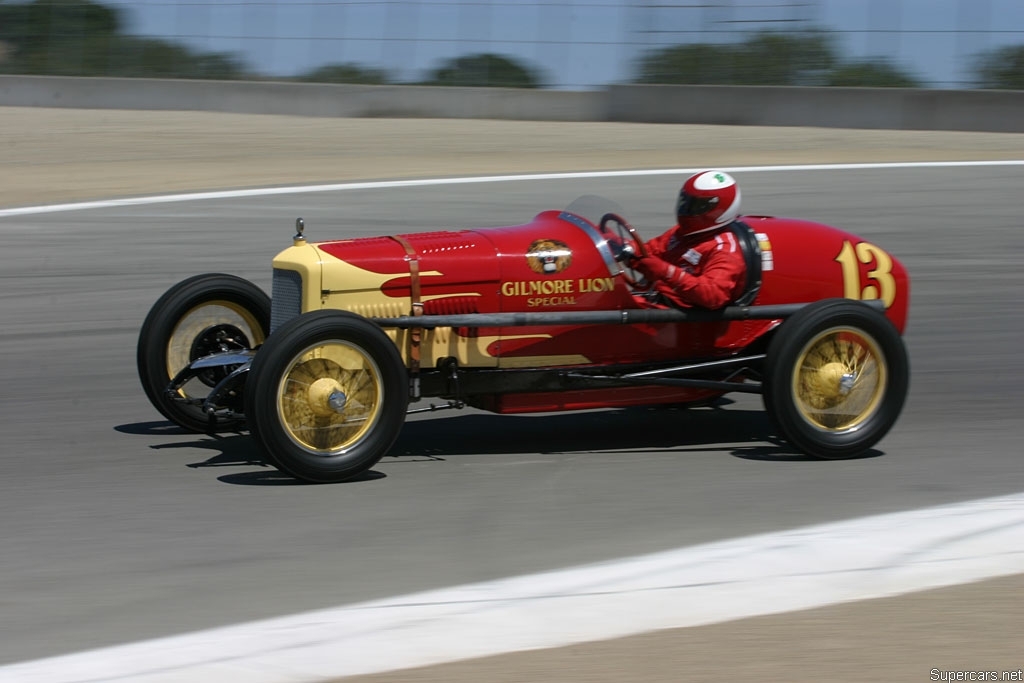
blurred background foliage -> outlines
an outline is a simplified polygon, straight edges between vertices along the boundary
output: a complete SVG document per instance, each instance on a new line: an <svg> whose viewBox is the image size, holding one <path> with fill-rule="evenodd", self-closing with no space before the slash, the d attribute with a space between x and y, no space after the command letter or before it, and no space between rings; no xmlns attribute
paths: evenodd
<svg viewBox="0 0 1024 683"><path fill-rule="evenodd" d="M142 77L204 79L283 79L249 69L240 57L228 52L203 52L169 39L133 36L126 32L122 7L113 7L89 0L0 0L0 73L36 75ZM764 85L879 87L925 87L920 79L883 58L849 61L842 56L832 33L817 28L788 32L763 30L746 33L739 42L694 42L648 48L632 67L632 82L658 84ZM351 62L330 63L286 79L305 82L376 84L412 82L430 85L485 87L535 88L546 85L543 71L514 56L485 51L448 58L422 78L404 82L386 70ZM1024 45L993 49L974 55L972 87L1024 89Z"/></svg>
<svg viewBox="0 0 1024 683"><path fill-rule="evenodd" d="M991 51L982 55L977 59L974 69L979 87L986 88L1024 90L1024 45L1006 47Z"/></svg>
<svg viewBox="0 0 1024 683"><path fill-rule="evenodd" d="M298 76L296 80L306 82L352 84L379 85L392 83L392 78L386 71L362 66L358 64L348 63L329 64Z"/></svg>
<svg viewBox="0 0 1024 683"><path fill-rule="evenodd" d="M3 44L0 73L39 75L230 79L247 76L242 64L230 54L197 53L182 46L165 40L137 38L123 33L121 12L88 0L37 0L29 3L0 3L0 40Z"/></svg>
<svg viewBox="0 0 1024 683"><path fill-rule="evenodd" d="M541 79L537 71L506 57L494 54L486 53L459 57L448 60L432 72L429 78L422 83L426 85L434 85L480 87L534 88L540 87Z"/></svg>
<svg viewBox="0 0 1024 683"><path fill-rule="evenodd" d="M652 51L642 58L637 68L637 81L641 83L731 85L823 85L838 62L835 50L826 34L816 33L795 36L762 31L739 44L712 44L700 43L675 46Z"/></svg>
<svg viewBox="0 0 1024 683"><path fill-rule="evenodd" d="M771 32L761 32L738 44L694 44L677 46L651 52L643 58L638 66L636 82L652 84L683 84L879 87L922 87L922 83L912 75L883 60L851 62L844 61L838 54L830 34L815 32L804 35L788 35Z"/></svg>

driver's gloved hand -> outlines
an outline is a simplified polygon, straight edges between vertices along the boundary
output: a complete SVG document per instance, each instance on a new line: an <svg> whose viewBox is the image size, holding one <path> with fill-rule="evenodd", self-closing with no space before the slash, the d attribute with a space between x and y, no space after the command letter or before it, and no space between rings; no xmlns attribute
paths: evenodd
<svg viewBox="0 0 1024 683"><path fill-rule="evenodd" d="M670 278L675 269L673 265L656 256L647 256L637 259L634 263L634 267L644 275L648 281L666 280Z"/></svg>

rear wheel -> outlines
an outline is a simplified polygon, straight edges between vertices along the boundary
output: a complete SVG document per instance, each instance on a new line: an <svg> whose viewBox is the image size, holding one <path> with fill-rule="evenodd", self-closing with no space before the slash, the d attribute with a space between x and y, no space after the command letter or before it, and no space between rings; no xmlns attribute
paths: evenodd
<svg viewBox="0 0 1024 683"><path fill-rule="evenodd" d="M804 453L818 458L835 459L855 457L867 451L889 431L902 409L909 386L909 362L904 344L898 332L885 316L861 303L841 299L818 302L801 310L782 325L769 347L766 362L764 399L766 408L787 440Z"/></svg>
<svg viewBox="0 0 1024 683"><path fill-rule="evenodd" d="M393 342L378 326L354 314L336 311L318 311L294 318L279 327L255 357L247 383L245 401L252 433L275 466L294 477L312 483L340 482L354 477L375 465L395 441L403 424L408 404L408 374Z"/></svg>
<svg viewBox="0 0 1024 683"><path fill-rule="evenodd" d="M205 274L189 278L171 287L152 307L141 328L137 349L137 368L146 396L159 412L177 425L194 432L228 431L242 428L246 422L241 419L219 419L212 425L199 404L225 375L223 369L210 369L190 380L171 395L167 390L172 378L194 360L218 352L251 349L263 343L268 335L271 305L269 297L256 285L236 276L221 274Z"/></svg>

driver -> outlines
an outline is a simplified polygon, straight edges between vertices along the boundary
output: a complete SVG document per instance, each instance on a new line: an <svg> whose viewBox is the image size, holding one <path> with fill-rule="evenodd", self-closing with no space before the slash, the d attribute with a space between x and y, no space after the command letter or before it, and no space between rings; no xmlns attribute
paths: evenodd
<svg viewBox="0 0 1024 683"><path fill-rule="evenodd" d="M723 308L741 295L745 284L746 268L744 259L735 235L729 229L729 225L739 216L740 190L734 178L725 172L709 170L694 175L685 181L680 191L676 206L677 224L663 234L645 243L648 256L637 258L632 264L652 285L645 298L646 303L658 303L684 307Z"/></svg>

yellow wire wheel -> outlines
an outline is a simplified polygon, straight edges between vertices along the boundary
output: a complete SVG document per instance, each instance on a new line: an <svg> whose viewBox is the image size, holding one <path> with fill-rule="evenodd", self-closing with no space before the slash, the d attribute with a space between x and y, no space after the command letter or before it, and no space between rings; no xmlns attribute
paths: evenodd
<svg viewBox="0 0 1024 683"><path fill-rule="evenodd" d="M834 327L826 330L811 339L800 352L792 374L792 389L796 405L804 419L819 429L836 432L858 429L879 409L887 382L887 364L876 340L861 330L848 327Z"/></svg>
<svg viewBox="0 0 1024 683"><path fill-rule="evenodd" d="M350 480L373 466L388 452L402 428L409 400L409 374L395 344L380 327L366 319L345 311L323 310L305 313L280 325L255 355L245 387L245 406L251 432L270 463L298 479L315 484Z"/></svg>
<svg viewBox="0 0 1024 683"><path fill-rule="evenodd" d="M266 335L263 326L252 311L241 303L225 300L215 299L199 303L181 316L171 332L166 345L166 367L170 378L196 359L213 350L219 339L230 338L233 344L240 342L250 349L264 343ZM187 398L203 397L209 393L211 387L198 379L188 381L178 392Z"/></svg>
<svg viewBox="0 0 1024 683"><path fill-rule="evenodd" d="M865 453L891 430L904 404L909 385L909 360L900 333L882 313L861 302L843 299L831 299L810 304L783 322L769 345L764 365L762 390L765 406L783 438L802 452L813 457L832 459L856 457Z"/></svg>
<svg viewBox="0 0 1024 683"><path fill-rule="evenodd" d="M291 440L299 447L316 454L333 455L344 453L360 442L379 420L385 398L383 381L379 365L362 349L342 339L310 346L299 353L282 375L278 389L278 417Z"/></svg>
<svg viewBox="0 0 1024 683"><path fill-rule="evenodd" d="M241 429L246 423L241 417L218 417L212 422L200 405L226 373L223 369L210 369L189 380L174 394L167 393L171 379L197 359L214 353L252 349L263 343L269 334L271 306L269 297L255 284L233 275L210 273L187 278L168 289L153 305L141 327L137 348L137 367L141 383L152 405L167 418L184 429L195 432L227 431Z"/></svg>

